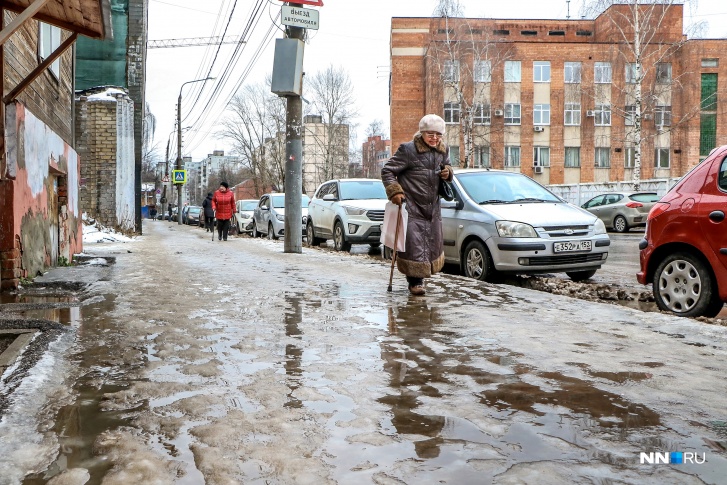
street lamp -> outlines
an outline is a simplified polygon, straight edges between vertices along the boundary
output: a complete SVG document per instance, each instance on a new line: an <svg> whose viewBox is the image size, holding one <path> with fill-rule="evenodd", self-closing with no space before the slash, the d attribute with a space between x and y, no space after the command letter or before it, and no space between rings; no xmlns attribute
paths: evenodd
<svg viewBox="0 0 727 485"><path fill-rule="evenodd" d="M182 137L181 116L181 112L182 90L185 85L193 83L216 79L213 77L205 77L207 78L198 79L186 82L181 85L178 100L177 114L178 148L176 167L177 170L182 170ZM178 210L177 215L178 221L178 225L182 225L182 195L181 184L179 184L177 188L178 196L178 205L177 203Z"/></svg>

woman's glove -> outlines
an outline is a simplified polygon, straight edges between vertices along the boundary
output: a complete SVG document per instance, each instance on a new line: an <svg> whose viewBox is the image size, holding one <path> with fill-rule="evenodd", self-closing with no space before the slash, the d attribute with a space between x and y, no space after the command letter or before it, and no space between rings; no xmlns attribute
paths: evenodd
<svg viewBox="0 0 727 485"><path fill-rule="evenodd" d="M451 174L451 170L450 167L445 165L446 166L443 166L441 171L440 174L440 178L444 180L448 180L449 179Z"/></svg>
<svg viewBox="0 0 727 485"><path fill-rule="evenodd" d="M391 197L390 201L394 204L399 206L403 205L402 204L405 200L404 194L399 193Z"/></svg>

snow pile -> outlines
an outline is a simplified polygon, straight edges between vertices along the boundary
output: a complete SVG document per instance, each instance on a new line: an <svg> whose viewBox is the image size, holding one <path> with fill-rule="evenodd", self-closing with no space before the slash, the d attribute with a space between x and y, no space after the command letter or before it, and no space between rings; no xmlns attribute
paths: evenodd
<svg viewBox="0 0 727 485"><path fill-rule="evenodd" d="M88 96L88 100L93 101L105 101L116 102L118 94L128 98L127 93L123 90L118 88L108 87L100 92L95 93Z"/></svg>
<svg viewBox="0 0 727 485"><path fill-rule="evenodd" d="M93 243L116 242L131 242L136 240L136 238L126 236L114 230L103 225L84 213L83 216L83 244Z"/></svg>

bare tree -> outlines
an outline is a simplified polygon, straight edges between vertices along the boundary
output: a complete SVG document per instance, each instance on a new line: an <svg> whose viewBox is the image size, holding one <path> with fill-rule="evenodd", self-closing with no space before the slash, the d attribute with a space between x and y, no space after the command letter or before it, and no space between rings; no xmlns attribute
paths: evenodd
<svg viewBox="0 0 727 485"><path fill-rule="evenodd" d="M382 136L383 138L385 135L385 129L383 121L379 119L375 119L368 125L364 134L368 137Z"/></svg>
<svg viewBox="0 0 727 485"><path fill-rule="evenodd" d="M253 180L256 194L261 195L266 188L272 185L282 187L284 183L285 173L285 99L271 94L269 82L245 86L233 97L228 107L229 115L220 122L222 127L217 133L217 137L232 143L233 151L241 156L245 167Z"/></svg>
<svg viewBox="0 0 727 485"><path fill-rule="evenodd" d="M316 168L315 185L332 178L345 177L348 171L350 136L352 132L350 126L357 113L352 80L344 68L331 66L314 74L310 78L306 78L307 90L310 94L310 106L307 111L320 116L320 129L314 123L307 131L307 135L311 135L315 145L313 154L306 150L306 166L310 163L309 157L313 155Z"/></svg>
<svg viewBox="0 0 727 485"><path fill-rule="evenodd" d="M458 0L438 0L433 13L434 17L443 17L447 18L452 17L464 17L464 8Z"/></svg>
<svg viewBox="0 0 727 485"><path fill-rule="evenodd" d="M614 108L613 112L625 117L627 121L624 142L634 149L632 181L635 190L639 190L641 181L642 155L645 141L648 136L654 137L656 143L669 143L659 138L665 129L670 132L676 125L671 118L671 93L680 87L684 74L673 76L671 60L687 40L687 36L681 36L675 41L665 40L665 34L670 29L666 22L672 7L678 4L696 4L696 0L591 0L584 5L583 14L589 16L603 15L607 18L620 48L618 52L626 66L625 109ZM642 122L646 117L653 117L657 126L656 133L645 133ZM679 122L685 122L699 113L699 107L684 114ZM597 103L606 97L594 90L593 96ZM704 26L698 24L692 27L697 31Z"/></svg>

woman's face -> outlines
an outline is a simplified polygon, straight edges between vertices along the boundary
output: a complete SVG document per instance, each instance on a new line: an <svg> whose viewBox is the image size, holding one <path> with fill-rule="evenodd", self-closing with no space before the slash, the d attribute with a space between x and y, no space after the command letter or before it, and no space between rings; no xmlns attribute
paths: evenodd
<svg viewBox="0 0 727 485"><path fill-rule="evenodd" d="M442 134L437 132L431 131L422 131L422 137L426 144L431 147L436 147L439 143L442 137Z"/></svg>
<svg viewBox="0 0 727 485"><path fill-rule="evenodd" d="M221 192L225 192L227 190L224 186L220 185L219 189Z"/></svg>

